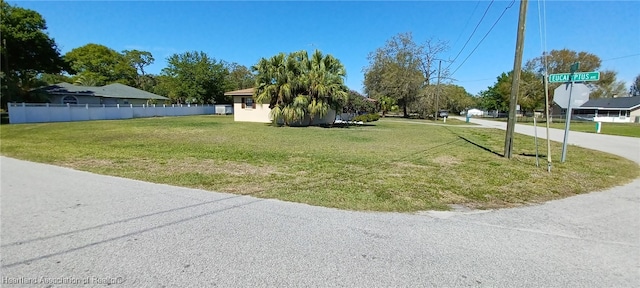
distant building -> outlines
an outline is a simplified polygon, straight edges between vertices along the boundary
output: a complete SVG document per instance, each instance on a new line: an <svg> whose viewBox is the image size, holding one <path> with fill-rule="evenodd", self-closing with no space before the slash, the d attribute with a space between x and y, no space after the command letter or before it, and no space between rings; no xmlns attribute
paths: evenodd
<svg viewBox="0 0 640 288"><path fill-rule="evenodd" d="M640 97L619 97L615 98L602 98L589 100L580 106L578 107L573 107L572 119L602 122L640 122ZM566 116L566 109L562 109L557 104L554 105L552 114L558 116Z"/></svg>
<svg viewBox="0 0 640 288"><path fill-rule="evenodd" d="M42 93L46 95L50 103L55 104L81 104L100 105L104 104L108 105L123 104L148 104L153 101L164 101L169 100L169 98L148 92L132 87L123 84L115 83L103 86L77 86L65 82L60 83L32 90L30 93Z"/></svg>
<svg viewBox="0 0 640 288"><path fill-rule="evenodd" d="M640 122L640 97L619 97L617 98L607 98L593 99L588 101L579 107L574 109L574 114L579 116L584 115L588 117L593 117L593 121L604 122Z"/></svg>

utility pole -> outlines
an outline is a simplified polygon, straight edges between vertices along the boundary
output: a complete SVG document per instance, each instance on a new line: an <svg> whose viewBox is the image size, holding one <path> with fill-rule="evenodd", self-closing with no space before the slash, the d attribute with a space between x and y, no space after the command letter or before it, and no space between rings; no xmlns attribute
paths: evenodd
<svg viewBox="0 0 640 288"><path fill-rule="evenodd" d="M550 120L549 91L548 83L547 58L546 50L544 53L543 51L544 63L544 72L545 70L544 76L545 100L545 110L546 124L547 146L547 169L550 174L551 171L552 163L551 156L551 152L550 133L549 129L550 124Z"/></svg>
<svg viewBox="0 0 640 288"><path fill-rule="evenodd" d="M515 56L514 63L512 83L510 99L509 112L505 142L505 148L504 157L511 159L513 150L513 137L516 119L517 99L521 71L523 48L526 15L528 0L521 0L520 6L517 35Z"/></svg>
<svg viewBox="0 0 640 288"><path fill-rule="evenodd" d="M438 120L439 108L439 102L438 104L440 89L440 82L441 64L441 60L439 60L438 73L437 83L436 92L436 105L435 118L436 122Z"/></svg>

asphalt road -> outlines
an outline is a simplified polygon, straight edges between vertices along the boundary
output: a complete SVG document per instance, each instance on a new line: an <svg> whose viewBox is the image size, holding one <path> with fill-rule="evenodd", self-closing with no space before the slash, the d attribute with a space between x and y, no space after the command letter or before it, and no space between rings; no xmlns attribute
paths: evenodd
<svg viewBox="0 0 640 288"><path fill-rule="evenodd" d="M120 287L295 287L306 286L389 287L637 287L640 282L640 179L621 187L523 208L476 212L427 212L412 214L355 212L163 185L99 175L53 166L0 157L1 174L0 223L1 287L46 287L101 286L110 283Z"/></svg>

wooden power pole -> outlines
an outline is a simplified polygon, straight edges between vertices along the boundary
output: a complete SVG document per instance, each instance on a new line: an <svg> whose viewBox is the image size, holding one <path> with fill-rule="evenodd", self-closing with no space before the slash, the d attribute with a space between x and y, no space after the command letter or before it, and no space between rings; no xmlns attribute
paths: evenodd
<svg viewBox="0 0 640 288"><path fill-rule="evenodd" d="M436 90L436 104L435 118L436 122L438 120L439 110L439 103L440 85L440 76L441 64L441 60L439 60L438 73L437 83Z"/></svg>
<svg viewBox="0 0 640 288"><path fill-rule="evenodd" d="M504 156L510 159L512 158L513 144L513 137L516 119L517 99L519 87L519 83L521 72L523 48L526 15L528 0L520 0L520 6L517 35L515 57L514 62L514 66L512 74L512 83L510 99L509 112L506 135L505 142L505 149Z"/></svg>

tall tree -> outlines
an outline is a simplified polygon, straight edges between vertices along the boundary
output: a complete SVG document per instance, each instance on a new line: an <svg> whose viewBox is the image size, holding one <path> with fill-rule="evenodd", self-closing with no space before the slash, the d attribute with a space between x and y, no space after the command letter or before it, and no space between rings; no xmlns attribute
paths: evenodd
<svg viewBox="0 0 640 288"><path fill-rule="evenodd" d="M425 85L431 85L439 73L441 79L449 79L449 71L447 67L442 68L438 71L439 66L437 61L443 61L438 57L443 53L449 50L448 42L431 38L423 42L425 43L419 46L417 52L418 52L420 64L419 66L425 78Z"/></svg>
<svg viewBox="0 0 640 288"><path fill-rule="evenodd" d="M479 93L478 104L480 108L490 111L506 111L508 106L504 100L502 95L496 91L495 85L490 87L484 90Z"/></svg>
<svg viewBox="0 0 640 288"><path fill-rule="evenodd" d="M571 64L578 62L580 63L578 72L584 72L597 71L601 66L601 60L597 55L583 51L579 52L567 49L553 50L546 56L546 62L548 66L548 74L565 73L569 73ZM593 92L591 93L590 98L612 97L615 95L623 95L624 83L616 80L616 71L605 70L600 72L601 76L599 81L587 83L592 87ZM526 62L525 69L536 73L541 77L544 71L545 63L545 56L540 56ZM562 83L549 83L550 103L553 103L553 91Z"/></svg>
<svg viewBox="0 0 640 288"><path fill-rule="evenodd" d="M365 75L364 85L365 91L370 97L378 99L383 95L394 98L403 108L404 117L408 117L409 108L417 109L423 114L435 109L435 88L428 88L435 80L438 73L442 79L446 79L449 73L446 67L438 72L438 63L440 55L449 49L447 42L431 39L426 40L423 44L418 44L414 41L411 33L400 33L387 41L384 46L369 54L369 66L364 69Z"/></svg>
<svg viewBox="0 0 640 288"><path fill-rule="evenodd" d="M133 85L137 76L136 69L123 55L114 50L103 45L92 43L76 48L65 54L64 58L71 63L71 67L78 72L77 77L84 76L84 78L92 78L97 85L103 85L115 82L118 82L129 85Z"/></svg>
<svg viewBox="0 0 640 288"><path fill-rule="evenodd" d="M544 107L544 85L541 77L532 71L524 70L521 73L520 86L518 98L518 103L522 111L533 111ZM508 73L502 73L497 79L496 83L491 87L481 93L481 97L480 104L484 109L504 111L508 110L509 104L512 79L512 71Z"/></svg>
<svg viewBox="0 0 640 288"><path fill-rule="evenodd" d="M630 95L633 96L640 96L640 73L634 80L635 81L631 84L630 91Z"/></svg>
<svg viewBox="0 0 640 288"><path fill-rule="evenodd" d="M592 91L590 94L590 98L593 99L604 98L623 97L627 96L627 91L625 85L625 83L621 81L617 81L617 72L610 70L605 70L600 72L600 80L595 84L597 85L592 85Z"/></svg>
<svg viewBox="0 0 640 288"><path fill-rule="evenodd" d="M48 85L56 84L59 83L64 82L68 82L68 83L72 82L70 77L61 73L43 73L38 76L39 79Z"/></svg>
<svg viewBox="0 0 640 288"><path fill-rule="evenodd" d="M395 98L403 109L404 117L408 117L408 108L411 102L415 100L420 90L425 83L425 77L420 69L422 64L420 48L413 40L410 33L400 34L393 37L386 42L385 46L377 49L368 55L369 66L364 69L365 75L364 84L365 92L371 97L377 99L383 95Z"/></svg>
<svg viewBox="0 0 640 288"><path fill-rule="evenodd" d="M546 62L548 66L548 74L565 73L569 73L571 65L576 62L580 62L579 71L595 71L601 67L601 59L594 54L582 51L578 52L567 49L562 49L560 50L551 50L546 57ZM541 75L544 71L545 63L545 56L540 56L530 60L525 63L525 70L532 71Z"/></svg>
<svg viewBox="0 0 640 288"><path fill-rule="evenodd" d="M71 70L67 64L61 57L56 43L46 32L47 27L45 19L35 11L11 5L4 1L0 1L0 36L2 40L0 44L0 68L2 80L2 89L1 93L2 104L5 108L8 101L29 101L27 91L42 84L37 75L43 73L58 73Z"/></svg>
<svg viewBox="0 0 640 288"><path fill-rule="evenodd" d="M268 59L262 58L252 69L257 73L256 77L254 97L258 103L268 103L271 109L271 116L275 124L281 121L287 126L301 121L309 116L309 125L313 122L314 117L324 117L330 108L339 111L347 101L348 95L344 80L346 76L346 71L340 60L329 54L325 55L317 49L310 57L306 51L299 51L288 54L280 53Z"/></svg>
<svg viewBox="0 0 640 288"><path fill-rule="evenodd" d="M344 107L343 106L343 111L347 113L375 113L377 108L375 103L368 98L358 92L354 90L348 90L348 100Z"/></svg>
<svg viewBox="0 0 640 288"><path fill-rule="evenodd" d="M143 89L149 85L152 80L146 74L144 69L148 66L154 63L155 60L150 52L137 50L125 50L121 52L127 64L135 68L137 74L134 81L137 88Z"/></svg>
<svg viewBox="0 0 640 288"><path fill-rule="evenodd" d="M442 107L448 111L456 114L474 106L475 104L475 100L471 94L470 94L461 86L450 84L444 84L441 88L441 94Z"/></svg>
<svg viewBox="0 0 640 288"><path fill-rule="evenodd" d="M228 72L223 62L208 56L206 53L193 51L180 54L174 54L167 58L168 66L162 70L161 77L158 77L160 88L157 90L163 92L176 103L229 103L231 100L224 96L225 88L225 82Z"/></svg>
<svg viewBox="0 0 640 288"><path fill-rule="evenodd" d="M255 81L255 76L246 66L235 63L225 65L229 72L226 79L226 90L229 91L244 89L254 87Z"/></svg>

